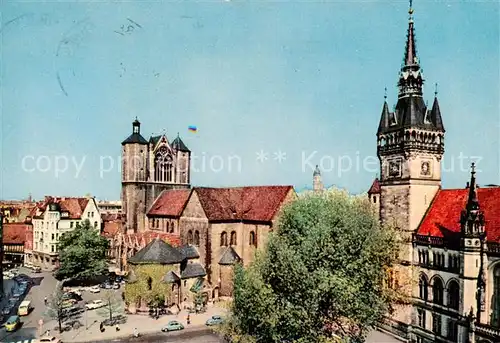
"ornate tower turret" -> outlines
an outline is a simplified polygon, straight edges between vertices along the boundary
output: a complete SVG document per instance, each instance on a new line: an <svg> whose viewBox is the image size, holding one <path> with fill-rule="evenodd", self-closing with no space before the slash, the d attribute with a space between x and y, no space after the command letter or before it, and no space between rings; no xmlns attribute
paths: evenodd
<svg viewBox="0 0 500 343"><path fill-rule="evenodd" d="M313 173L313 191L316 192L320 192L324 189L321 177L321 173L317 164L316 167Z"/></svg>
<svg viewBox="0 0 500 343"><path fill-rule="evenodd" d="M460 254L461 260L461 269L460 278L464 295L462 298L464 303L461 309L463 315L473 308L476 319L479 321L486 318L480 314L485 311L486 301L485 303L486 275L484 266L486 262L484 253L486 242L485 219L484 214L481 210L478 198L475 174L475 166L472 162L471 171L471 179L467 186L469 191L466 206L462 211L460 219L461 229L461 250Z"/></svg>

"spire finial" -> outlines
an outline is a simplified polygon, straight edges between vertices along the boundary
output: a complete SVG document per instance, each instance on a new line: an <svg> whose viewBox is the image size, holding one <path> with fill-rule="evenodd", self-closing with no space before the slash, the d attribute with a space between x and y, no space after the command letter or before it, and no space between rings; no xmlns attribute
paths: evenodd
<svg viewBox="0 0 500 343"><path fill-rule="evenodd" d="M475 173L475 162L472 162L471 165L471 174L474 175Z"/></svg>
<svg viewBox="0 0 500 343"><path fill-rule="evenodd" d="M412 7L413 0L410 0L409 3L409 9L410 19L414 11L413 6Z"/></svg>
<svg viewBox="0 0 500 343"><path fill-rule="evenodd" d="M384 99L387 100L387 87L385 87L384 90Z"/></svg>
<svg viewBox="0 0 500 343"><path fill-rule="evenodd" d="M438 83L435 83L435 93L434 91L435 97L437 97L438 91Z"/></svg>

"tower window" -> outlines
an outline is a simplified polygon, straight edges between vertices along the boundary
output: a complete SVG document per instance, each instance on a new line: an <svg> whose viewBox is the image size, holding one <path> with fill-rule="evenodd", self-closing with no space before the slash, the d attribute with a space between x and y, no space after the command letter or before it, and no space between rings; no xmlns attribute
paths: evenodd
<svg viewBox="0 0 500 343"><path fill-rule="evenodd" d="M373 196L373 203L376 203L377 201L376 196Z"/></svg>
<svg viewBox="0 0 500 343"><path fill-rule="evenodd" d="M187 242L188 244L192 244L193 242L193 232L190 230L189 229L187 236Z"/></svg>

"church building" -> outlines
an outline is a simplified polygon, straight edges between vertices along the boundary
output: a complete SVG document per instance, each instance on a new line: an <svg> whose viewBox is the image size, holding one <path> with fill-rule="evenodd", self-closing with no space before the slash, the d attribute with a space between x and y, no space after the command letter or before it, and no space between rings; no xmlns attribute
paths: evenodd
<svg viewBox="0 0 500 343"><path fill-rule="evenodd" d="M399 264L391 273L389 286L395 288L405 284L405 280L411 280L408 288L403 290L410 298L411 305L398 305L382 327L409 342L421 343L440 342L500 342L500 187L481 187L477 185L475 168L473 163L470 180L464 189L443 190L441 186L441 163L444 152L444 141L445 131L436 92L430 109L425 103L423 91L424 80L416 47L413 9L410 4L408 27L404 58L398 81L399 95L394 111L390 111L388 103L384 102L377 134L377 152L380 162L380 180L376 179L368 192L370 199L377 208L382 224L396 227L404 242L399 257Z"/></svg>

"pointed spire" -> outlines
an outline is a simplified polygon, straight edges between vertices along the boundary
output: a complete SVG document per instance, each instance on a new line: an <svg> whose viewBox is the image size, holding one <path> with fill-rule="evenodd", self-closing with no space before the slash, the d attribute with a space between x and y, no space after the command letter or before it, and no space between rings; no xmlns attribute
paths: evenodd
<svg viewBox="0 0 500 343"><path fill-rule="evenodd" d="M412 6L412 0L410 0L409 15L409 23L407 37L404 62L406 66L417 65L418 61L415 41L414 24L413 16L414 10Z"/></svg>
<svg viewBox="0 0 500 343"><path fill-rule="evenodd" d="M477 188L475 174L476 174L475 169L475 165L474 161L471 165L471 178L470 182L468 199L466 207L467 212L469 213L472 211L478 211L479 209L479 204L477 196Z"/></svg>
<svg viewBox="0 0 500 343"><path fill-rule="evenodd" d="M317 164L313 173L313 176L321 176L321 173L318 165Z"/></svg>
<svg viewBox="0 0 500 343"><path fill-rule="evenodd" d="M434 99L433 105L431 110L431 114L430 118L432 123L434 124L435 128L443 132L445 132L443 121L441 116L439 104L437 97L437 96Z"/></svg>

